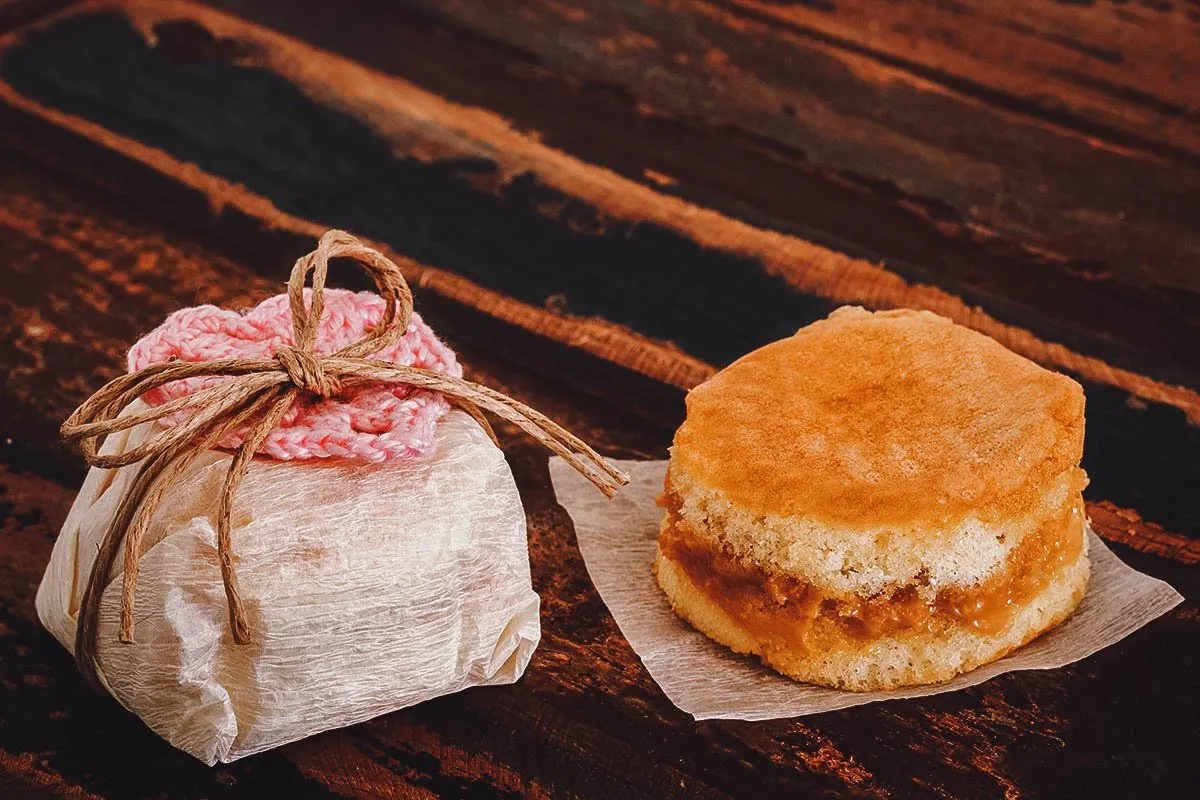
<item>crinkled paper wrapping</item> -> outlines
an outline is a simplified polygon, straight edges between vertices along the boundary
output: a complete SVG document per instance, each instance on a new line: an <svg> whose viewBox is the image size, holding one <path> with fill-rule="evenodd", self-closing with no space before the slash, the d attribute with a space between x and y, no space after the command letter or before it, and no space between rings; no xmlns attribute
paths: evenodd
<svg viewBox="0 0 1200 800"><path fill-rule="evenodd" d="M136 644L119 644L120 564L103 596L99 636L101 677L112 695L167 741L207 763L226 762L328 729L349 725L470 686L511 683L520 677L539 639L539 599L531 588L524 511L504 456L470 417L456 410L439 426L435 454L417 460L280 462L256 458L234 501L232 544L253 643L239 647L232 640L216 552L215 507L230 455L204 453L165 497L145 542L136 594ZM42 624L72 652L79 604L100 541L120 499L136 473L135 465L115 470L91 469L66 521L36 598ZM149 437L155 422L109 438L105 452L124 451Z"/></svg>
<svg viewBox="0 0 1200 800"><path fill-rule="evenodd" d="M1120 640L1178 604L1183 599L1169 584L1137 572L1120 561L1093 532L1088 531L1092 573L1087 594L1076 612L1061 625L1004 658L941 684L885 691L857 693L794 682L709 640L675 615L651 573L662 511L654 502L663 485L666 461L614 461L632 480L611 502L606 500L559 458L551 459L550 470L558 501L571 515L588 572L619 627L656 682L674 704L697 719L767 720L824 712L882 700L924 696L966 688L1013 670L1058 668L1084 658Z"/></svg>

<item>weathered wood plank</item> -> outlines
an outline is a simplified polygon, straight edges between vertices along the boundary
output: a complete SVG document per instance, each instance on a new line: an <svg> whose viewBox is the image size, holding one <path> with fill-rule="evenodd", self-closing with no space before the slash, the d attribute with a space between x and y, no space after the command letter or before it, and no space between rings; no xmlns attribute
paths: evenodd
<svg viewBox="0 0 1200 800"><path fill-rule="evenodd" d="M1200 34L1200 19L1183 4L1146 2L1123 9L1120 2L1012 2L999 6L978 0L923 0L897 8L882 0L851 0L821 4L765 2L761 0L724 0L729 11L797 27L811 36L825 38L948 86L977 87L982 101L1020 103L1027 113L1068 126L1112 144L1187 158L1200 152L1200 97L1183 72L1194 57L1195 37Z"/></svg>
<svg viewBox="0 0 1200 800"><path fill-rule="evenodd" d="M219 4L383 72L398 75L446 99L495 110L520 130L535 131L540 141L635 179L761 225L778 228L867 260L882 260L910 281L936 284L1012 323L1037 329L1041 335L1087 351L1088 345L1072 339L1082 332L1139 345L1155 360L1172 353L1183 363L1197 365L1195 355L1180 344L1200 334L1194 323L1200 299L1185 293L1165 296L1144 285L1104 279L1102 265L1070 265L1060 256L1000 236L959 213L944 198L916 196L871 176L875 155L845 171L827 170L769 131L747 131L743 119L718 126L709 123L705 106L694 114L666 116L637 98L626 85L600 83L580 74L574 49L564 43L552 52L520 50L385 4L362 0L351 5L339 26L324 25L317 4L278 4L241 0ZM664 56L652 47L638 57L660 62ZM610 12L603 25L617 25L626 21ZM1053 331L1045 327L1051 320L1061 323ZM673 76L676 64L660 67ZM707 101L711 87L699 86Z"/></svg>
<svg viewBox="0 0 1200 800"><path fill-rule="evenodd" d="M152 48L131 31L121 33L106 16L91 17L98 29L84 36L78 23L53 28L38 48L22 47L5 59L10 77L57 108L63 105L135 137L144 132L157 151L130 153L188 182L197 165L211 171L194 178L208 203L245 210L277 225L295 225L316 216L341 216L357 230L384 239L407 235L413 255L482 280L507 280L506 293L541 304L579 270L596 270L597 256L566 246L576 240L602 245L615 236L648 232L695 207L659 196L655 203L665 211L648 220L644 201L629 207L635 190L629 182L595 186L615 198L608 204L560 184L596 185L604 175L570 162L554 170L558 151L521 144L519 135L502 135L504 120L436 104L411 83L391 81L233 21L182 4L150 7L129 4L139 26L153 31ZM1162 364L1160 353L1177 354L1176 364L1196 361L1188 342L1196 326L1185 305L1087 296L1073 304L1057 291L1049 293L1056 309L1086 308L1098 313L1055 323L1053 314L1033 315L993 294L963 294L966 303L983 302L1000 320L1037 328L1045 337L1091 353L1100 350L1119 365ZM836 302L847 299L924 303L973 325L983 318L944 294L915 291L892 273L783 237L787 247L733 247L731 270L751 258L803 290L823 292ZM539 264L513 263L447 247L445 234L487 239L502 229L532 234L552 228L546 216L576 235L551 238ZM142 108L156 96L198 90L200 82L208 98L250 126L245 131L196 117L198 110L181 101ZM284 177L271 171L281 157L264 137L305 130L309 170ZM723 222L701 245L714 250L729 250L729 236L763 238L759 229ZM795 269L795 261L857 272L848 292L816 279L814 268ZM673 263L689 254L640 235L636 244L659 265ZM622 294L581 298L583 315L609 309ZM703 291L704 274L684 274L667 286ZM1194 383L1194 369L1158 369L1164 380ZM146 68L131 77L140 90L120 94L126 71L141 60ZM258 104L256 94L270 87L283 93L273 105ZM653 328L655 315L634 316L643 306L633 302L625 315ZM728 309L738 323L775 317L745 313L737 306ZM79 122L89 137L112 139L106 128ZM998 325L988 330L1018 350L1021 343ZM410 157L395 164L379 137ZM86 98L107 87L115 91L97 106ZM238 91L226 90L216 81L226 77L244 82ZM513 180L532 166L539 180ZM769 302L780 293L767 290L754 299ZM357 202L347 202L345 185L353 185ZM421 122L429 112L437 116L437 128ZM227 61L240 48L254 55ZM483 195L467 203L473 183ZM321 65L296 71L297 61ZM232 41L215 44L213 31ZM502 246L488 239L486 254ZM197 63L189 48L206 54ZM719 363L731 358L701 354ZM1122 349L1122 339L1140 347ZM431 192L430 181L446 184ZM699 235L684 227L685 239ZM382 172L390 181L369 177Z"/></svg>
<svg viewBox="0 0 1200 800"><path fill-rule="evenodd" d="M66 7L77 0L0 0L0 32L7 31L29 22L39 17L52 13Z"/></svg>
<svg viewBox="0 0 1200 800"><path fill-rule="evenodd" d="M985 9L982 4L953 3L953 10L845 0L831 16L806 4L772 4L726 0L680 4L652 0L523 2L519 14L473 0L448 5L422 0L417 5L471 31L519 48L545 66L583 82L611 86L649 113L710 129L729 127L786 147L809 164L867 187L882 185L961 235L988 241L998 236L1048 253L1052 262L1119 285L1197 288L1197 249L1187 233L1200 199L1200 95L1194 84L1196 23L1179 9L1141 21L1119 22L1116 33L1136 67L1113 67L1131 74L1144 68L1143 89L1110 84L1086 55L1065 49L1057 60L1033 47L1041 34L1073 41L1112 16L1110 8L1045 11L1049 4L1020 3ZM1152 101L1170 93L1180 102L1155 111L1132 97ZM1077 16L1071 28L1056 33L1053 14Z"/></svg>

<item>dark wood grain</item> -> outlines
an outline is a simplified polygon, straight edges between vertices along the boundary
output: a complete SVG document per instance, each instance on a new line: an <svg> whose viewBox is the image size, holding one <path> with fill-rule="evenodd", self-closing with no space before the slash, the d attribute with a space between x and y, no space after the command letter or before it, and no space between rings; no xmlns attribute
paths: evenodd
<svg viewBox="0 0 1200 800"><path fill-rule="evenodd" d="M109 699L90 694L33 612L33 592L84 468L55 432L66 412L119 368L127 344L175 308L205 301L239 308L279 289L290 265L325 225L342 225L373 238L403 262L424 317L458 349L471 375L540 407L614 456L660 458L682 413L682 392L731 359L846 302L933 307L1085 382L1088 398L1089 516L1122 558L1194 598L1200 590L1200 451L1194 227L1195 83L1172 77L1172 63L1196 66L1185 9L1020 4L1007 13L965 2L896 7L840 0L805 4L524 2L504 15L488 4L218 4L232 15L185 3L27 7L0 45L0 237L8 286L0 305L0 797L1031 797L1186 796L1193 784L1190 757L1200 742L1200 614L1193 599L1110 650L1062 670L1009 675L960 693L777 722L694 722L661 696L591 587L566 516L552 498L543 451L504 426L499 431L527 510L534 584L543 600L543 641L519 684L461 693L212 770L171 749ZM1121 201L1138 212L1124 225L1078 211L1116 209Z"/></svg>
<svg viewBox="0 0 1200 800"><path fill-rule="evenodd" d="M16 28L23 24L47 15L71 4L74 0L0 0L0 32Z"/></svg>
<svg viewBox="0 0 1200 800"><path fill-rule="evenodd" d="M1196 327L1197 298L1191 293L1157 293L1142 278L1132 284L1104 279L1102 264L1074 265L1027 244L1026 237L1006 238L988 232L943 195L918 196L905 192L879 174L853 174L819 165L781 135L774 137L733 124L712 125L707 114L670 116L640 101L623 83L605 83L601 77L578 74L587 65L562 64L563 73L546 66L562 50L527 51L378 3L362 2L337 26L323 25L315 8L238 0L219 4L413 82L445 98L498 111L522 130L535 131L541 140L660 189L718 207L730 215L791 232L858 257L882 261L912 281L932 281L1004 318L1087 350L1089 344L1079 330L1107 336L1103 349L1113 351L1112 339L1142 345L1158 363L1169 352L1192 369L1178 381L1196 383L1197 356L1185 343L1200 334ZM1083 151L1063 164L1072 171L1088 170ZM448 65L436 53L452 47L456 59ZM1011 142L1014 157L1028 158L1023 144ZM1158 202L1158 187L1147 184L1142 194ZM615 26L639 21L617 16L606 23ZM644 42L650 57L660 60L667 56ZM604 42L635 34L614 30ZM1126 363L1140 363L1146 352L1128 355ZM1187 215L1185 206L1169 205L1170 213ZM1157 319L1153 327L1143 324L1146 314ZM390 25L372 24L384 16ZM1133 198L1126 187L1122 203Z"/></svg>
<svg viewBox="0 0 1200 800"><path fill-rule="evenodd" d="M6 78L31 98L143 141L241 186L297 218L341 224L388 242L405 239L408 254L536 305L557 296L569 297L568 310L581 315L599 314L656 337L671 339L718 364L809 316L785 305L761 315L731 307L736 326L773 323L773 330L740 332L723 351L712 351L711 321L680 314L674 319L616 293L597 296L596 270L613 271L606 241L636 231L645 255L625 268L638 273L651 258L657 265L700 264L662 282L656 306L677 302L676 286L691 286L698 305L721 279L694 254L694 244L651 239L655 226L616 197L612 208L563 192L534 165L504 163L474 131L455 141L426 130L379 131L368 107L330 109L313 102L278 73L254 68L271 57L249 40L215 43L212 19L196 25L196 12L181 7L140 16L158 37L153 49L112 19L56 27L6 58ZM1188 293L1155 294L1152 287L1117 283L1052 267L1034 257L1002 258L985 242L954 242L910 214L905 196L876 199L841 176L823 177L772 148L771 140L709 134L709 129L647 119L633 104L607 103L605 93L540 75L510 79L537 57L443 39L425 21L367 4L340 26L323 25L317 12L289 14L274 3L257 10L316 41L431 89L435 96L491 106L552 143L643 180L645 171L677 176L682 170L647 158L674 157L702 173L684 172L673 192L696 192L737 219L739 210L767 226L797 226L810 239L837 245L855 231L853 254L871 260L882 258L911 283L934 282L1005 322L1126 368L1152 364L1157 374L1174 383L1197 385L1195 303ZM376 113L417 115L406 104L405 87L388 87L381 75L317 74L325 92L344 92L338 81L376 81L392 98ZM156 101L165 96L185 96L198 90L248 128L195 125L200 106ZM272 170L281 157L272 136L289 137L288 130L303 130L302 145L311 168L283 176ZM510 254L503 262L484 258L505 245L494 238L507 230L542 236L546 243L531 266L531 254ZM435 52L444 40L467 56L455 71L442 69ZM768 283L746 287L747 303L782 302ZM1122 198L1162 199L1161 183L1136 192L1122 189ZM459 247L447 247L447 235L459 238L463 226L473 233ZM1078 158L1065 162L1077 173L1094 169ZM1186 214L1188 203L1169 201L1170 214ZM398 163L390 155L398 148L418 157ZM109 91L132 78L133 92ZM361 202L344 203L349 186ZM543 234L558 227L569 230L552 238ZM392 25L371 25L386 13ZM727 259L731 271L747 259ZM315 57L299 47L295 58ZM770 260L751 251L752 261ZM693 319L693 330L677 328Z"/></svg>
<svg viewBox="0 0 1200 800"><path fill-rule="evenodd" d="M885 0L816 4L723 0L682 4L580 0L524 3L520 14L505 13L497 4L466 0L455 4L415 3L459 25L522 49L579 80L614 85L653 112L698 120L707 127L729 126L795 148L815 167L889 185L969 235L974 226L1050 252L1080 270L1135 286L1149 284L1196 289L1196 249L1175 247L1194 221L1200 163L1200 94L1187 76L1200 24L1178 3L1167 11L1027 2L1006 4L1003 11L985 2L919 2L897 9Z"/></svg>

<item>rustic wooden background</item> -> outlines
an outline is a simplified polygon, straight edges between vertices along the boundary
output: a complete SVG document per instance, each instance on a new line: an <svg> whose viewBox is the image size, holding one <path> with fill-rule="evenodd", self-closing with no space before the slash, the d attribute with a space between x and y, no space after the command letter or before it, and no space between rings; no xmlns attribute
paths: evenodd
<svg viewBox="0 0 1200 800"><path fill-rule="evenodd" d="M953 797L1182 797L1194 792L1200 729L1200 139L1200 6L1193 0L1112 1L660 0L90 2L0 0L0 796L9 797ZM458 348L473 375L544 409L616 457L661 457L682 412L682 393L721 365L846 303L932 308L1084 383L1088 399L1088 508L1096 529L1131 565L1172 582L1189 600L1117 646L1064 670L1007 675L966 692L769 723L695 722L667 702L630 650L587 579L568 520L552 498L543 452L511 430L500 430L528 511L535 587L543 597L543 642L519 685L466 692L212 770L171 749L108 698L91 694L33 612L33 594L84 467L55 431L71 408L120 369L124 348L173 309L202 301L244 307L280 288L290 265L329 226L349 228L403 259L425 317Z"/></svg>

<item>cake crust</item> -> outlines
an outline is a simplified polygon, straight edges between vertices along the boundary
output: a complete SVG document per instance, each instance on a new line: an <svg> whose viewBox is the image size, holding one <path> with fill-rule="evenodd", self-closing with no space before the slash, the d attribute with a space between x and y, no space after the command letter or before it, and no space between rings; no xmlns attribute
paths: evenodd
<svg viewBox="0 0 1200 800"><path fill-rule="evenodd" d="M787 517L807 514L829 525L890 527L935 536L969 515L987 521L1019 516L1035 506L1048 483L1078 463L1082 454L1084 396L1078 382L1044 369L986 337L929 312L901 310L872 313L857 307L844 307L793 335L744 356L687 395L687 417L675 436L671 461L699 484L720 492L745 513Z"/></svg>

